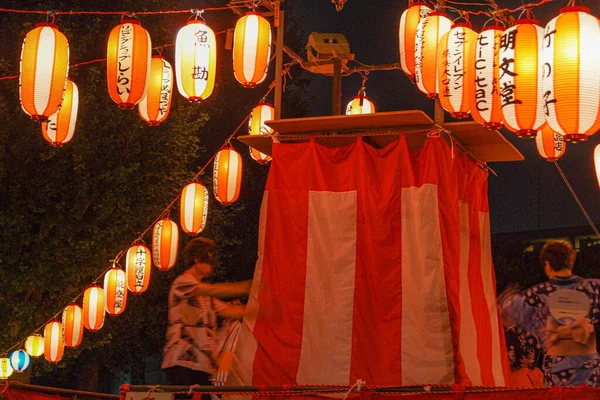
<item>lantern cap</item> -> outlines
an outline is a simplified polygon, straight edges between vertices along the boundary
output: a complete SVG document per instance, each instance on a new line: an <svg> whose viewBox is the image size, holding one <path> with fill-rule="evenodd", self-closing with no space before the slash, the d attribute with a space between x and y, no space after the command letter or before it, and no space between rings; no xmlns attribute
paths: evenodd
<svg viewBox="0 0 600 400"><path fill-rule="evenodd" d="M259 102L256 107L262 106L266 106L273 107L273 105L267 102Z"/></svg>
<svg viewBox="0 0 600 400"><path fill-rule="evenodd" d="M519 19L514 22L513 25L514 26L522 24L532 24L541 26L540 21L536 19L530 18L522 18L524 19Z"/></svg>
<svg viewBox="0 0 600 400"><path fill-rule="evenodd" d="M120 25L129 23L139 25L141 26L141 22L139 20L133 19L122 19L120 23Z"/></svg>
<svg viewBox="0 0 600 400"><path fill-rule="evenodd" d="M166 58L161 54L157 54L159 55L152 55L152 57L150 58L155 59L160 59L164 60Z"/></svg>
<svg viewBox="0 0 600 400"><path fill-rule="evenodd" d="M447 18L447 14L443 12L438 11L434 11L429 13L428 17L437 16L442 16Z"/></svg>
<svg viewBox="0 0 600 400"><path fill-rule="evenodd" d="M579 5L572 5L574 6L569 6L561 8L558 13L575 12L584 12L590 14L591 14L591 12L590 8L585 6Z"/></svg>
<svg viewBox="0 0 600 400"><path fill-rule="evenodd" d="M262 17L261 13L260 13L256 11L250 11L246 12L244 16L252 15L256 15L260 17Z"/></svg>
<svg viewBox="0 0 600 400"><path fill-rule="evenodd" d="M189 20L186 25L197 24L207 25L205 21L201 20Z"/></svg>
<svg viewBox="0 0 600 400"><path fill-rule="evenodd" d="M458 23L454 23L451 27L451 29L463 27L463 28L467 28L472 29L472 25L470 23L466 22L460 22Z"/></svg>
<svg viewBox="0 0 600 400"><path fill-rule="evenodd" d="M35 25L36 29L38 27L46 27L44 26L50 27L56 29L58 29L58 26L56 24L49 22L40 22Z"/></svg>
<svg viewBox="0 0 600 400"><path fill-rule="evenodd" d="M431 9L428 4L424 2L419 0L414 0L416 1L409 2L409 8L417 6L426 6L426 7Z"/></svg>
<svg viewBox="0 0 600 400"><path fill-rule="evenodd" d="M506 29L504 26L497 24L493 24L495 25L490 25L485 27L480 31L482 32L492 30L500 30L504 31Z"/></svg>

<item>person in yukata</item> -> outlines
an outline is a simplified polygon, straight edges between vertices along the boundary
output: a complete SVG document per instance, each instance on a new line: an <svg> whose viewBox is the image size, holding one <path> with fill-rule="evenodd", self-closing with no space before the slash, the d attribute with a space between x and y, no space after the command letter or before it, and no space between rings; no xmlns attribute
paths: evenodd
<svg viewBox="0 0 600 400"><path fill-rule="evenodd" d="M543 283L535 285L521 293L514 293L507 296L500 304L503 320L507 327L516 326L535 334L546 354L543 362L544 382L546 386L569 386L586 385L599 388L600 368L600 356L597 351L595 331L600 330L600 279L587 279L571 274L576 255L570 241L548 241L541 251L539 259L549 280Z"/></svg>

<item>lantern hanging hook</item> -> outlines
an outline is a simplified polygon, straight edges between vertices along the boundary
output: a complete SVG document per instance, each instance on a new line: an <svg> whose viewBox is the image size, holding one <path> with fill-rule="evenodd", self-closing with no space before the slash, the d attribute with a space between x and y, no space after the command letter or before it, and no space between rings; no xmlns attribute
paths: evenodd
<svg viewBox="0 0 600 400"><path fill-rule="evenodd" d="M205 10L203 9L190 9L191 13L190 20L193 16L194 20L198 20L198 18L199 18L206 23L206 21L203 16L202 14L203 14Z"/></svg>
<svg viewBox="0 0 600 400"><path fill-rule="evenodd" d="M121 24L125 20L137 18L138 17L134 14L136 13L128 12L124 12L121 16Z"/></svg>
<svg viewBox="0 0 600 400"><path fill-rule="evenodd" d="M49 23L53 24L55 23L55 19L57 12L54 10L51 10L47 11L47 17L46 22ZM48 20L51 18L51 21Z"/></svg>

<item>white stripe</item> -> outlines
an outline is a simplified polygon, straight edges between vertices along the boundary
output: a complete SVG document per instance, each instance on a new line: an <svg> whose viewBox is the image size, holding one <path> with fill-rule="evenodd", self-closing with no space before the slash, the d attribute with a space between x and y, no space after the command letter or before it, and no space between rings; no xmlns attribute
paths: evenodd
<svg viewBox="0 0 600 400"><path fill-rule="evenodd" d="M274 109L271 107L266 105L262 105L260 111L260 134L267 134L272 133L273 130L268 126L265 123L265 121L273 120L274 118Z"/></svg>
<svg viewBox="0 0 600 400"><path fill-rule="evenodd" d="M357 191L345 192L310 192L309 198L307 258L302 341L297 377L297 384L348 384L350 380L350 372L352 349L352 335L354 303L356 253L357 207Z"/></svg>
<svg viewBox="0 0 600 400"><path fill-rule="evenodd" d="M415 82L420 90L424 93L428 93L427 92L423 84L423 72L422 65L423 51L422 53L424 42L423 32L425 24L429 24L432 19L428 17L421 21L418 26L416 34L415 45Z"/></svg>
<svg viewBox="0 0 600 400"><path fill-rule="evenodd" d="M196 188L198 188L198 184L191 184L185 187L184 196L185 201L184 203L185 211L184 216L185 220L182 222L188 231L193 231L194 224L193 224L196 211L195 202L195 196L200 194L196 194Z"/></svg>
<svg viewBox="0 0 600 400"><path fill-rule="evenodd" d="M236 151L230 150L229 153L227 182L226 201L229 202L233 201L235 196L237 187L239 183L237 178L238 176L238 171L241 167L241 159L240 155Z"/></svg>
<svg viewBox="0 0 600 400"><path fill-rule="evenodd" d="M53 361L57 359L58 355L59 339L60 341L61 332L59 328L59 324L57 323L52 323L51 336L51 349L50 354Z"/></svg>
<svg viewBox="0 0 600 400"><path fill-rule="evenodd" d="M503 118L505 123L514 130L519 130L516 118L516 108L514 104L508 104L502 108L502 101L501 106ZM510 59L514 59L514 50L508 47L504 49L501 46L500 51L499 59L501 60L504 58ZM499 89L505 85L515 84L514 83L515 78L512 77L508 74L504 74L503 78L500 73L499 78L500 85ZM516 29L519 26L513 26L505 31L503 35L504 36L508 37L509 33Z"/></svg>
<svg viewBox="0 0 600 400"><path fill-rule="evenodd" d="M579 133L584 133L588 131L598 122L600 102L600 51L598 51L598 44L600 41L600 21L593 16L586 13L579 12L580 24L580 34L579 41L580 45L579 94ZM592 134L596 132L588 132Z"/></svg>
<svg viewBox="0 0 600 400"><path fill-rule="evenodd" d="M34 100L35 110L38 115L43 114L47 107L50 98L52 82L54 61L56 46L56 37L53 29L49 27L43 27L40 33L36 59L36 67L34 89L35 87Z"/></svg>
<svg viewBox="0 0 600 400"><path fill-rule="evenodd" d="M447 38L448 40L448 59L449 65L460 67L463 73L463 75L459 79L461 84L457 84L454 76L450 76L449 91L450 95L449 100L454 112L460 112L463 101L463 87L465 83L464 74L468 71L466 70L472 67L465 64L466 49L467 44L466 37L467 30L463 27L459 27L451 30ZM455 31L463 33L465 39L460 47L457 44L458 41L451 40L451 36ZM457 48L461 50L460 52L455 51Z"/></svg>
<svg viewBox="0 0 600 400"><path fill-rule="evenodd" d="M454 383L454 366L448 307L445 285L442 246L439 217L437 185L426 184L421 187L403 188L401 198L402 232L402 275L403 287L402 310L402 341L401 346L403 366L411 366L402 368L402 385L420 384L427 382L449 384Z"/></svg>
<svg viewBox="0 0 600 400"><path fill-rule="evenodd" d="M74 321L73 326L73 336L77 341L79 338L81 333L82 321L82 312L81 308L77 306L78 307L74 307L73 320Z"/></svg>
<svg viewBox="0 0 600 400"><path fill-rule="evenodd" d="M200 71L209 70L210 48L208 43L204 43L202 44L198 43L193 47L194 51L195 61L194 66L200 68ZM209 77L207 80L203 79L194 79L194 96L201 96L206 88ZM198 28L199 30L200 24Z"/></svg>
<svg viewBox="0 0 600 400"><path fill-rule="evenodd" d="M244 47L242 67L243 65L243 75L247 83L253 81L256 70L255 68L257 59L258 42L259 20L258 16L254 15L249 15L246 20L244 40L243 43Z"/></svg>
<svg viewBox="0 0 600 400"><path fill-rule="evenodd" d="M555 94L554 75L554 69L557 63L560 63L560 60L555 60L554 46L547 46L544 44L543 48L542 59L543 63L547 63L551 67L543 72L543 76L542 83L544 92L549 91ZM557 132L563 135L567 134L561 125L560 127L557 117L556 109L551 102L548 106L550 112L546 117L547 122L553 131ZM555 28L556 18L550 21L546 26L545 31L553 31ZM541 132L538 132L536 139L536 145L538 138L542 144ZM554 38L546 43L554 43Z"/></svg>
<svg viewBox="0 0 600 400"><path fill-rule="evenodd" d="M495 38L494 36L495 30L489 30L480 33L477 41L476 54L476 59L482 59L486 62L479 65L485 65L485 69L475 69L476 77L481 79L481 85L487 85L487 87L479 87L475 85L476 92L471 95L475 97L474 99L473 107L477 109L477 101L482 99L477 99L475 96L478 89L483 91L485 94L484 99L488 110L478 111L484 121L489 122L490 120L494 102L492 92L493 85L492 87L494 69L493 65L497 63L494 56L494 48ZM481 43L485 43L486 45L482 47Z"/></svg>

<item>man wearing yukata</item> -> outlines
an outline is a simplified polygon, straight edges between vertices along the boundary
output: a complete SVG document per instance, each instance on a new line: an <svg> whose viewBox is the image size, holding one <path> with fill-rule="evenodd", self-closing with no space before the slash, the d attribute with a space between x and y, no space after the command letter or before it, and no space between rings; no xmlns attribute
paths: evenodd
<svg viewBox="0 0 600 400"><path fill-rule="evenodd" d="M546 353L543 365L545 386L569 386L586 385L600 388L600 356L597 351L595 331L600 330L600 279L585 279L572 274L576 254L571 244L567 241L550 241L541 250L540 261L549 280L528 289L524 292L510 295L500 305L505 323L508 327L516 326L535 333Z"/></svg>

